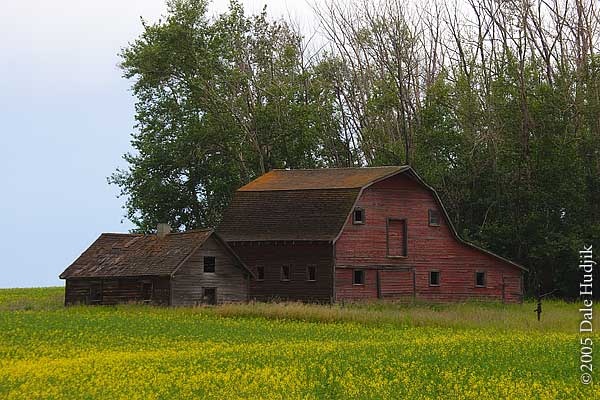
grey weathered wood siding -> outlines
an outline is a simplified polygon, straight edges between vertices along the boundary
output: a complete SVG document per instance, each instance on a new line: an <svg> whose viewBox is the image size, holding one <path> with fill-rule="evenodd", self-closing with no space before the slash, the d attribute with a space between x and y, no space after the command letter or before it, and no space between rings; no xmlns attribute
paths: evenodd
<svg viewBox="0 0 600 400"><path fill-rule="evenodd" d="M175 273L171 281L171 305L194 305L203 303L203 288L216 288L217 303L222 303L244 301L248 299L248 273L237 265L235 259L215 237L210 237L204 243ZM204 256L215 256L215 273L204 272Z"/></svg>
<svg viewBox="0 0 600 400"><path fill-rule="evenodd" d="M65 298L65 304L99 304L108 305L133 302L144 302L159 305L169 305L170 291L169 277L161 277L149 276L147 277L89 278L72 278L66 279ZM144 283L151 283L152 285L150 300L144 301L143 294L143 287ZM93 301L91 297L93 290L99 290L99 295L97 299Z"/></svg>

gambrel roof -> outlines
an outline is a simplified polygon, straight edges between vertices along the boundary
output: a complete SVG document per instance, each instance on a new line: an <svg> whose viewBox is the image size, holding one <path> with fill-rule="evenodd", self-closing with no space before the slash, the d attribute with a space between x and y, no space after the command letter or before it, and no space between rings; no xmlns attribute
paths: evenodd
<svg viewBox="0 0 600 400"><path fill-rule="evenodd" d="M71 278L130 277L139 276L168 276L174 273L181 264L200 247L209 237L213 236L220 241L243 268L243 264L224 241L211 229L201 229L178 233L170 233L160 239L157 235L128 234L118 233L104 233L60 275L60 279Z"/></svg>
<svg viewBox="0 0 600 400"><path fill-rule="evenodd" d="M272 170L237 190L217 230L224 239L231 242L282 241L324 241L335 242L340 235L346 221L363 190L375 183L398 174L406 174L430 191L442 210L452 232L456 239L463 243L524 270L524 267L500 256L465 241L459 236L448 215L436 191L422 180L410 166L386 166L385 167Z"/></svg>
<svg viewBox="0 0 600 400"><path fill-rule="evenodd" d="M225 214L218 231L226 241L268 241L272 240L303 241L329 241L334 240L343 227L346 219L362 189L370 184L409 169L405 166L386 167L312 169L290 170L273 170L244 186L237 191Z"/></svg>

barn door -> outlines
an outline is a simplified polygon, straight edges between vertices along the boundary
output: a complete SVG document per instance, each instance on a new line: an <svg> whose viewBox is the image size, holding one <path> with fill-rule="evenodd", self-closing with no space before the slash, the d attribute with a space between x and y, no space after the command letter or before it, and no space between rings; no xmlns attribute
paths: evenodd
<svg viewBox="0 0 600 400"><path fill-rule="evenodd" d="M152 282L143 282L142 285L142 298L145 303L150 302L152 299L153 290L153 286Z"/></svg>
<svg viewBox="0 0 600 400"><path fill-rule="evenodd" d="M208 288L203 288L203 304L216 305L217 303L216 288L210 288L206 287Z"/></svg>
<svg viewBox="0 0 600 400"><path fill-rule="evenodd" d="M90 285L89 291L88 304L101 304L102 302L103 297L102 288L102 282L100 281L98 282L91 282Z"/></svg>
<svg viewBox="0 0 600 400"><path fill-rule="evenodd" d="M385 299L400 300L413 300L414 290L413 271L410 269L404 269L400 270L381 270L379 279L380 281L380 288L381 298Z"/></svg>

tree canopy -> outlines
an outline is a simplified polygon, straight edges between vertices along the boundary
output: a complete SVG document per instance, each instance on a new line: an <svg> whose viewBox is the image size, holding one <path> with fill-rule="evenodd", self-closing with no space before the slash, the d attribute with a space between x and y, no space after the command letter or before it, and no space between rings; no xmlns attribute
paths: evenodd
<svg viewBox="0 0 600 400"><path fill-rule="evenodd" d="M465 1L451 7L440 1L425 4L388 0L348 3L333 1L315 9L315 19L321 23L315 39L305 37L287 21L270 19L266 11L249 17L235 0L227 12L211 18L205 0L172 0L162 21L144 25L143 34L121 51L123 75L131 80L136 102L136 128L132 136L133 152L124 156L129 168L116 171L109 179L126 198L127 216L142 233L153 230L158 222L167 221L178 230L216 225L236 188L271 169L410 164L439 191L461 236L529 267L528 287L543 283L545 290L556 287L564 295L574 295L577 287L577 250L600 237L600 98L599 13L593 0Z"/></svg>

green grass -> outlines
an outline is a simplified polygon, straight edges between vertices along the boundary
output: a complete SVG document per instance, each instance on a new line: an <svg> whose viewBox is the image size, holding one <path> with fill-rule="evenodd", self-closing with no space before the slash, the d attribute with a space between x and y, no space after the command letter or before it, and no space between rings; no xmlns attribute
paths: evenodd
<svg viewBox="0 0 600 400"><path fill-rule="evenodd" d="M253 398L275 399L338 398L400 399L405 398L542 398L587 399L600 398L600 384L584 386L579 382L578 357L578 305L555 301L545 303L542 323L535 321L534 304L512 305L473 303L446 305L407 305L378 303L325 306L297 304L235 304L209 308L168 308L131 305L112 307L62 307L63 288L0 289L0 399L119 398L127 399L210 398L216 399Z"/></svg>

